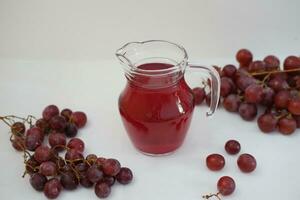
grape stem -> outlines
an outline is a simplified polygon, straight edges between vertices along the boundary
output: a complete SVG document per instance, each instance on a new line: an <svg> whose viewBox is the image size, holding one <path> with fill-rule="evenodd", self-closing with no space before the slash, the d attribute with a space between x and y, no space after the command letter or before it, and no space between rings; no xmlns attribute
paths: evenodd
<svg viewBox="0 0 300 200"><path fill-rule="evenodd" d="M220 195L219 197L220 193L219 191L218 193L214 194L203 195L202 198L205 199L209 199L213 197L215 197L219 200L221 200Z"/></svg>
<svg viewBox="0 0 300 200"><path fill-rule="evenodd" d="M250 73L250 75L255 76L263 75L274 74L281 73L296 72L300 72L300 67L299 69L295 69L283 70L279 71L281 70L263 72L258 72Z"/></svg>

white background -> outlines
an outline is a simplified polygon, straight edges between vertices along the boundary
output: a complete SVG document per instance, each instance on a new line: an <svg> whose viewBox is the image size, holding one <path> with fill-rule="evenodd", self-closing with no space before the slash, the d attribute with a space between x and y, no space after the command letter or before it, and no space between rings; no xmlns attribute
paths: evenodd
<svg viewBox="0 0 300 200"><path fill-rule="evenodd" d="M125 83L121 68L114 56L114 50L129 41L153 39L167 39L181 44L186 47L192 59L207 64L216 64L235 63L234 55L239 48L246 47L252 50L257 59L271 53L283 58L290 54L300 55L300 1L294 0L281 1L275 0L253 1L233 0L226 1L210 0L180 1L136 0L122 1L34 0L21 1L13 0L0 0L0 115L17 114L23 116L30 113L39 117L44 106L54 103L60 106L84 111L88 114L89 120L87 127L80 131L79 135L86 143L86 152L119 159L121 163L133 169L135 176L134 182L127 186L114 186L109 200L129 199L150 200L157 199L176 200L183 199L194 200L201 199L201 195L216 190L216 182L220 176L229 175L236 179L236 192L225 199L239 200L268 199L276 200L300 198L299 184L300 180L299 142L300 138L299 133L289 136L283 136L277 133L269 135L260 133L255 122L250 123L241 120L238 115L229 113L220 108L213 119L206 119L204 115L206 107L202 106L195 109L193 121L184 145L174 154L167 157L155 158L142 155L133 148L121 124L117 107L117 99ZM23 169L21 156L10 147L7 127L0 124L0 159L1 163L0 178L0 199L44 199L43 194L39 194L32 189L27 180L21 178ZM242 152L247 152L256 156L258 164L257 170L251 174L242 174L235 165L237 156L227 156L223 148L224 143L231 138L238 139L242 145ZM226 155L226 166L221 172L214 173L207 170L204 162L207 155L216 152ZM62 192L60 199L97 199L92 190L81 189L71 192ZM200 75L187 73L187 80Z"/></svg>

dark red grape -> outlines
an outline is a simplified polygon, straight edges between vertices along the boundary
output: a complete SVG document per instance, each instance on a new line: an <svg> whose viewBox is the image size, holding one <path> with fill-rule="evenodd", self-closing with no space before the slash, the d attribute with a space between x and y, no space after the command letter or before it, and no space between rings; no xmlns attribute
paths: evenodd
<svg viewBox="0 0 300 200"><path fill-rule="evenodd" d="M265 87L263 90L263 97L260 103L265 106L269 107L273 105L273 99L275 95L275 93L273 89L269 87Z"/></svg>
<svg viewBox="0 0 300 200"><path fill-rule="evenodd" d="M129 168L123 167L119 170L121 171L116 175L116 180L120 183L126 185L124 184L128 184L132 181L133 177L132 171Z"/></svg>
<svg viewBox="0 0 300 200"><path fill-rule="evenodd" d="M235 74L237 70L237 68L233 65L229 64L229 65L224 66L222 70L223 77L224 76L231 78L234 78Z"/></svg>
<svg viewBox="0 0 300 200"><path fill-rule="evenodd" d="M285 135L289 135L293 133L296 129L297 127L297 123L295 119L291 117L292 118L286 117L284 117L280 119L278 123L278 128L279 132Z"/></svg>
<svg viewBox="0 0 300 200"><path fill-rule="evenodd" d="M37 127L33 127L33 128L28 129L26 133L25 141L25 145L28 150L33 151L39 146L41 145L44 139L44 135L41 130L41 129Z"/></svg>
<svg viewBox="0 0 300 200"><path fill-rule="evenodd" d="M248 67L251 62L252 62L253 56L251 52L249 50L245 49L241 49L237 52L236 57L237 61L240 63L241 67Z"/></svg>
<svg viewBox="0 0 300 200"><path fill-rule="evenodd" d="M60 116L55 116L51 118L49 122L50 126L53 130L55 130L59 132L63 132L65 129L67 125L67 123L64 117Z"/></svg>
<svg viewBox="0 0 300 200"><path fill-rule="evenodd" d="M114 159L106 159L102 167L104 173L109 176L116 176L119 172L121 168L121 166L118 160Z"/></svg>
<svg viewBox="0 0 300 200"><path fill-rule="evenodd" d="M111 188L110 187L107 183L103 182L98 182L95 186L95 194L100 198L105 198L109 196L111 192Z"/></svg>
<svg viewBox="0 0 300 200"><path fill-rule="evenodd" d="M94 165L92 166L87 170L86 175L86 176L88 179L89 180L93 183L97 183L99 181L103 178L103 172L100 170L99 170L97 166Z"/></svg>
<svg viewBox="0 0 300 200"><path fill-rule="evenodd" d="M287 81L281 78L273 78L268 82L268 86L273 89L273 90L277 92L283 90L288 89L289 87L288 83L286 82Z"/></svg>
<svg viewBox="0 0 300 200"><path fill-rule="evenodd" d="M65 159L69 161L76 160L82 160L84 158L82 154L80 153L82 152L80 152L75 149L70 149L66 152L65 157Z"/></svg>
<svg viewBox="0 0 300 200"><path fill-rule="evenodd" d="M277 119L274 115L275 114L269 113L265 113L267 114L263 114L260 116L259 117L257 121L259 129L263 132L265 133L269 133L275 130L276 129L278 120Z"/></svg>
<svg viewBox="0 0 300 200"><path fill-rule="evenodd" d="M42 114L43 115L43 119L46 119L44 120L48 121L53 117L59 115L59 110L57 106L53 105L48 105L50 106L47 106L44 110Z"/></svg>
<svg viewBox="0 0 300 200"><path fill-rule="evenodd" d="M65 133L67 137L75 137L77 134L78 130L75 124L71 123L68 123L65 130Z"/></svg>
<svg viewBox="0 0 300 200"><path fill-rule="evenodd" d="M231 177L227 176L225 176L221 177L218 181L217 186L218 190L221 194L225 196L229 195L233 193L235 189L235 183L233 179Z"/></svg>
<svg viewBox="0 0 300 200"><path fill-rule="evenodd" d="M286 109L288 107L288 103L290 99L290 92L286 90L283 90L279 91L279 92L275 94L274 99L274 104L276 108L281 109Z"/></svg>
<svg viewBox="0 0 300 200"><path fill-rule="evenodd" d="M89 188L91 187L95 184L93 183L85 176L86 177L81 177L80 179L80 183L83 187L88 188Z"/></svg>
<svg viewBox="0 0 300 200"><path fill-rule="evenodd" d="M254 61L252 62L251 62L248 68L248 71L251 72L264 72L266 69L266 65L264 61Z"/></svg>
<svg viewBox="0 0 300 200"><path fill-rule="evenodd" d="M47 178L43 175L39 173L37 173L33 174L30 178L30 183L33 188L38 191L43 191L44 189L44 187L47 181Z"/></svg>
<svg viewBox="0 0 300 200"><path fill-rule="evenodd" d="M84 150L84 146L85 146L83 141L81 139L77 138L73 138L68 142L67 147L71 149L75 149L80 152L83 152Z"/></svg>
<svg viewBox="0 0 300 200"><path fill-rule="evenodd" d="M96 164L99 168L103 168L103 166L106 160L106 158L100 157L98 157L95 163L96 163Z"/></svg>
<svg viewBox="0 0 300 200"><path fill-rule="evenodd" d="M66 121L69 121L72 113L72 110L71 110L67 108L65 110L64 108L61 112L61 116L65 118Z"/></svg>
<svg viewBox="0 0 300 200"><path fill-rule="evenodd" d="M300 115L300 99L291 99L288 103L288 108L289 112L293 114L294 115Z"/></svg>
<svg viewBox="0 0 300 200"><path fill-rule="evenodd" d="M74 122L75 125L79 128L80 128L84 127L87 121L87 117L85 113L80 111L75 111L77 112L73 112L71 115L71 121Z"/></svg>
<svg viewBox="0 0 300 200"><path fill-rule="evenodd" d="M268 55L270 56L266 56L263 61L264 61L266 65L265 66L266 71L275 71L280 69L280 61L277 57L273 55Z"/></svg>
<svg viewBox="0 0 300 200"><path fill-rule="evenodd" d="M73 172L69 171L62 173L61 176L60 180L61 184L62 185L64 189L68 190L72 190L76 189L79 183L79 181Z"/></svg>
<svg viewBox="0 0 300 200"><path fill-rule="evenodd" d="M90 165L92 165L96 163L97 157L95 154L90 154L86 156L86 159Z"/></svg>
<svg viewBox="0 0 300 200"><path fill-rule="evenodd" d="M245 101L249 103L260 103L263 99L263 87L261 85L253 84L249 86L248 86L245 91Z"/></svg>
<svg viewBox="0 0 300 200"><path fill-rule="evenodd" d="M60 133L53 131L55 132L50 133L48 139L48 141L51 147L54 148L59 151L64 150L64 146L66 145L66 136L64 134Z"/></svg>
<svg viewBox="0 0 300 200"><path fill-rule="evenodd" d="M104 176L101 180L101 182L105 182L106 183L110 186L114 185L115 181L115 177L114 177L110 176ZM127 175L128 176L127 179L129 180L130 179L129 177L130 175ZM117 176L119 175L121 171L119 173L116 177L119 177ZM131 173L131 175L131 176L133 175ZM133 178L131 177L131 179ZM121 169L122 171L122 168Z"/></svg>
<svg viewBox="0 0 300 200"><path fill-rule="evenodd" d="M221 80L221 84L220 93L221 91L220 95L223 97L224 97L228 96L231 92L232 94L232 92L234 88L232 87L234 84L232 80L230 78L226 77L222 77Z"/></svg>
<svg viewBox="0 0 300 200"><path fill-rule="evenodd" d="M40 146L36 148L34 155L35 160L39 162L40 163L50 160L52 156L51 149L47 146Z"/></svg>
<svg viewBox="0 0 300 200"><path fill-rule="evenodd" d="M238 159L237 162L238 167L239 167L242 172L249 173L255 170L255 169L257 165L256 160L252 155L248 154L241 154Z"/></svg>
<svg viewBox="0 0 300 200"><path fill-rule="evenodd" d="M300 115L293 115L294 120L295 119L297 126L297 128L300 128Z"/></svg>
<svg viewBox="0 0 300 200"><path fill-rule="evenodd" d="M256 80L254 78L246 76L242 77L241 77L236 80L236 84L238 88L242 91L245 91L247 87L253 84L256 84Z"/></svg>
<svg viewBox="0 0 300 200"><path fill-rule="evenodd" d="M47 161L40 164L40 173L44 175L45 176L53 176L57 174L57 168L56 163L55 163L51 161Z"/></svg>
<svg viewBox="0 0 300 200"><path fill-rule="evenodd" d="M23 137L15 136L14 136L11 141L12 142L12 146L13 146L15 150L20 151L26 150L25 149L25 139Z"/></svg>
<svg viewBox="0 0 300 200"><path fill-rule="evenodd" d="M227 153L232 155L236 154L240 152L241 146L239 142L235 140L230 140L228 141L227 141L225 145L225 149Z"/></svg>
<svg viewBox="0 0 300 200"><path fill-rule="evenodd" d="M257 106L255 104L247 103L241 103L240 107L239 108L239 113L242 118L247 121L251 121L256 118L257 112Z"/></svg>
<svg viewBox="0 0 300 200"><path fill-rule="evenodd" d="M228 96L224 98L223 102L223 106L227 111L232 112L237 112L239 108L241 101L239 96L234 94L232 94L228 95Z"/></svg>
<svg viewBox="0 0 300 200"><path fill-rule="evenodd" d="M207 156L206 160L206 164L209 169L213 171L218 171L222 169L225 165L225 160L223 156L219 154L212 154L208 156Z"/></svg>
<svg viewBox="0 0 300 200"><path fill-rule="evenodd" d="M24 124L24 123L19 122L15 122L11 127L11 131L14 135L19 136L23 136L25 132L26 128Z"/></svg>
<svg viewBox="0 0 300 200"><path fill-rule="evenodd" d="M299 69L300 67L300 58L296 56L291 56L287 57L284 61L284 70Z"/></svg>
<svg viewBox="0 0 300 200"><path fill-rule="evenodd" d="M60 182L57 178L53 178L49 180L48 180L45 185L44 189L44 193L46 197L50 199L54 199L58 197L61 191L62 187L61 183Z"/></svg>
<svg viewBox="0 0 300 200"><path fill-rule="evenodd" d="M193 92L195 105L199 105L204 101L206 93L205 92L204 88L197 87L193 89Z"/></svg>

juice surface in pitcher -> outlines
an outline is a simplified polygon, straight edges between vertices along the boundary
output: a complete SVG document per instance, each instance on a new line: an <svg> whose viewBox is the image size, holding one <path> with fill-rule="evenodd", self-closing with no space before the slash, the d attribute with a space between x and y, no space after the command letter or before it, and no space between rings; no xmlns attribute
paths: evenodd
<svg viewBox="0 0 300 200"><path fill-rule="evenodd" d="M119 100L119 108L122 119L128 134L135 147L144 153L153 154L163 154L171 152L177 149L183 142L191 121L194 105L194 101L192 92L185 81L183 75L171 85L164 85L164 82L168 82L172 78L172 74L160 78L148 76L137 76L134 78L138 79L138 84L130 80L128 82L124 90L121 94ZM167 69L174 66L173 65L161 63L149 63L138 66L139 69L148 70ZM146 85L156 83L161 84L161 87L155 88L150 88Z"/></svg>

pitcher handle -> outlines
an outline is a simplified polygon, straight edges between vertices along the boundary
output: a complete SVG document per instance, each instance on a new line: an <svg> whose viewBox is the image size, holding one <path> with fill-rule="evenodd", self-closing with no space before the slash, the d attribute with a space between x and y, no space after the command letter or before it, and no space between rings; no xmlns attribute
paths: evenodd
<svg viewBox="0 0 300 200"><path fill-rule="evenodd" d="M192 70L201 71L209 75L210 75L211 85L211 98L210 107L208 111L206 112L206 116L210 116L213 115L218 106L220 95L220 77L218 73L213 66L202 66L198 64L194 63L188 63L188 67Z"/></svg>

